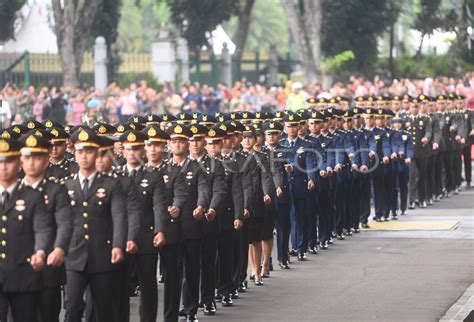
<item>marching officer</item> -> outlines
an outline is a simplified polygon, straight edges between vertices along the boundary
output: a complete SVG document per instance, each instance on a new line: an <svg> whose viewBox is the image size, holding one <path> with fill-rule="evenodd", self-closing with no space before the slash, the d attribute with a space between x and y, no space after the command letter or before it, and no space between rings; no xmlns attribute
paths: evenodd
<svg viewBox="0 0 474 322"><path fill-rule="evenodd" d="M66 188L54 180L45 178L45 170L49 162L49 152L50 144L46 138L34 136L33 131L31 131L19 140L23 144L21 160L22 168L25 175L22 181L23 186L28 186L37 191L44 194L44 201L51 219L53 234L53 238L48 246L45 250L48 254L45 267L43 271L43 277L44 287L40 293L38 304L38 321L44 322L51 321L59 321L59 316L61 308L61 286L66 284L66 274L64 264L64 258L69 246L70 240L72 235L73 223L70 213L70 203Z"/></svg>
<svg viewBox="0 0 474 322"><path fill-rule="evenodd" d="M101 140L91 129L84 128L75 132L71 138L74 144L75 152L75 158L79 167L79 172L64 183L69 194L74 224L73 233L68 253L65 260L66 265L68 304L67 311L67 321L81 321L82 317L83 297L86 286L90 287L96 321L116 321L114 285L126 245L127 233L127 218L124 193L119 181L111 177L100 175L96 169L96 161Z"/></svg>
<svg viewBox="0 0 474 322"><path fill-rule="evenodd" d="M70 158L68 158L66 154L67 150L67 145L66 143L69 138L69 134L61 127L55 127L48 130L51 136L50 141L52 145L50 155L50 161L49 166L46 171L46 178L64 179L72 174L77 173L78 169L77 163Z"/></svg>
<svg viewBox="0 0 474 322"><path fill-rule="evenodd" d="M46 264L46 252L50 246L53 235L52 225L43 194L25 185L18 181L18 174L20 167L20 155L21 143L15 140L7 139L0 139L0 209L1 213L0 231L1 235L0 248L0 306L4 308L10 306L14 322L35 321L37 316L37 298L43 287L42 272ZM25 153L36 147L37 142L34 137L28 141L30 147L26 147ZM1 312L3 317L6 312Z"/></svg>

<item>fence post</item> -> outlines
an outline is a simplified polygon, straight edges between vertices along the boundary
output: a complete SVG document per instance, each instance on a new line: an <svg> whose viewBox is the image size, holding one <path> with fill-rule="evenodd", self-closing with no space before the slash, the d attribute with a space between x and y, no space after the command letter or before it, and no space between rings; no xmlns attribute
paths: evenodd
<svg viewBox="0 0 474 322"><path fill-rule="evenodd" d="M201 59L199 51L196 51L195 59L196 67L196 79L198 82L202 82L201 79L201 68L200 63L201 63L200 59Z"/></svg>
<svg viewBox="0 0 474 322"><path fill-rule="evenodd" d="M256 84L259 80L259 76L260 72L259 70L260 66L259 55L259 51L255 52L255 73L256 73L255 78L255 82Z"/></svg>
<svg viewBox="0 0 474 322"><path fill-rule="evenodd" d="M217 67L216 58L213 51L211 49L211 58L210 56L211 62L211 82L212 86L216 86L217 82Z"/></svg>
<svg viewBox="0 0 474 322"><path fill-rule="evenodd" d="M24 89L26 89L30 83L30 67L29 52L27 51L25 51L23 59L24 63L24 86L23 84Z"/></svg>
<svg viewBox="0 0 474 322"><path fill-rule="evenodd" d="M107 71L107 50L106 41L104 37L100 36L96 38L94 48L94 81L95 87L101 90L101 91L105 91L107 87L108 81L107 76L108 78Z"/></svg>
<svg viewBox="0 0 474 322"><path fill-rule="evenodd" d="M278 83L278 53L276 49L276 45L273 43L270 45L269 54L268 70L269 76L267 81L267 85L271 86Z"/></svg>
<svg viewBox="0 0 474 322"><path fill-rule="evenodd" d="M180 80L184 83L189 82L190 78L189 58L189 54L188 45L186 39L182 38L178 39L177 54L180 64Z"/></svg>
<svg viewBox="0 0 474 322"><path fill-rule="evenodd" d="M227 42L223 42L222 55L222 64L221 81L227 84L227 86L232 86L232 57L229 51Z"/></svg>
<svg viewBox="0 0 474 322"><path fill-rule="evenodd" d="M291 76L291 68L292 70L291 61L291 57L289 52L288 51L286 59L287 63L287 72L286 74L287 80L290 80Z"/></svg>
<svg viewBox="0 0 474 322"><path fill-rule="evenodd" d="M169 37L169 33L164 25L162 25L158 34L155 40L152 44L152 69L154 77L160 81L173 82L175 81L175 64L176 62L174 45Z"/></svg>

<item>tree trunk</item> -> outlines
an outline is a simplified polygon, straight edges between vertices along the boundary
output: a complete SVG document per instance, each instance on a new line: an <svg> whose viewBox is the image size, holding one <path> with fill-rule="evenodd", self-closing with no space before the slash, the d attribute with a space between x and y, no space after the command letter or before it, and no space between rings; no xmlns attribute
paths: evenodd
<svg viewBox="0 0 474 322"><path fill-rule="evenodd" d="M322 12L322 0L303 0L305 8L304 16L303 17L305 26L307 43L309 48L316 73L316 78L321 79L321 46Z"/></svg>
<svg viewBox="0 0 474 322"><path fill-rule="evenodd" d="M241 60L245 47L248 36L249 29L251 22L251 13L255 0L245 0L245 5L239 9L238 20L238 27L234 35L233 40L236 46L236 50L233 56L239 61Z"/></svg>
<svg viewBox="0 0 474 322"><path fill-rule="evenodd" d="M305 34L306 34L305 28L298 13L297 12L292 0L281 0L281 4L285 10L289 25L291 34L295 41L298 48L298 53L301 63L303 67L303 71L305 78L307 82L313 82L316 80L316 76L317 72L314 64L312 55L310 52Z"/></svg>
<svg viewBox="0 0 474 322"><path fill-rule="evenodd" d="M415 60L419 60L420 56L421 58L422 46L424 41L425 35L425 33L422 33L420 42L419 47L415 55Z"/></svg>
<svg viewBox="0 0 474 322"><path fill-rule="evenodd" d="M395 78L394 61L393 57L394 41L394 27L395 23L391 24L389 32L390 39L389 40L389 62L390 78L393 79Z"/></svg>

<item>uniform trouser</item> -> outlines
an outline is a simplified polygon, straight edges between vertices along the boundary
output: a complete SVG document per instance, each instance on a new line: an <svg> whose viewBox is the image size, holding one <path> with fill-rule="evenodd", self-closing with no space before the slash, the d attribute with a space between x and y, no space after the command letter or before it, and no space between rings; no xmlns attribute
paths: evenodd
<svg viewBox="0 0 474 322"><path fill-rule="evenodd" d="M409 190L410 197L410 201L414 202L418 196L418 200L421 204L426 201L426 182L427 168L428 158L413 158L410 164Z"/></svg>
<svg viewBox="0 0 474 322"><path fill-rule="evenodd" d="M232 280L234 285L233 290L238 289L242 282L241 279L241 269L244 255L245 257L248 254L242 254L242 239L243 231L245 223L241 230L234 230L233 255Z"/></svg>
<svg viewBox="0 0 474 322"><path fill-rule="evenodd" d="M202 241L201 272L201 303L207 304L213 302L215 293L216 285L216 264L218 245L218 236L209 234L204 237Z"/></svg>
<svg viewBox="0 0 474 322"><path fill-rule="evenodd" d="M234 264L233 252L234 242L234 231L230 230L228 231L222 231L219 235L217 239L218 265L218 277L217 286L219 294L229 294L234 291L235 287L233 282L232 275Z"/></svg>
<svg viewBox="0 0 474 322"><path fill-rule="evenodd" d="M468 144L463 148L462 152L464 163L464 176L466 183L470 183L471 181L472 169L471 150L472 144Z"/></svg>
<svg viewBox="0 0 474 322"><path fill-rule="evenodd" d="M385 185L384 176L380 174L375 174L372 179L374 195L374 199L375 215L378 218L382 218L380 217L384 216L385 210ZM382 166L384 165L379 165Z"/></svg>
<svg viewBox="0 0 474 322"><path fill-rule="evenodd" d="M319 239L320 243L324 243L328 241L331 235L330 225L329 220L330 222L329 214L331 205L330 200L330 189L321 189L318 194L319 216L318 227Z"/></svg>
<svg viewBox="0 0 474 322"><path fill-rule="evenodd" d="M182 285L182 300L185 312L189 315L195 315L198 309L199 301L201 261L202 240L198 239L186 239L181 244L178 253L179 266L181 279L180 285Z"/></svg>
<svg viewBox="0 0 474 322"><path fill-rule="evenodd" d="M400 207L399 207L401 212L405 212L407 210L408 198L409 178L409 169L407 168L405 169L400 171L399 175L398 176L399 185L400 201Z"/></svg>
<svg viewBox="0 0 474 322"><path fill-rule="evenodd" d="M0 318L0 322L7 322L7 317L8 307L10 307L13 319L13 322L36 321L36 316L38 301L38 292L5 293L0 291L0 304L2 308L2 312ZM3 287L0 284L0 289Z"/></svg>
<svg viewBox="0 0 474 322"><path fill-rule="evenodd" d="M432 199L435 194L435 175L436 177L435 169L435 165L437 157L437 155L431 155L428 159L427 165L426 186L426 198L428 199Z"/></svg>
<svg viewBox="0 0 474 322"><path fill-rule="evenodd" d="M96 321L108 321L113 322L117 321L114 300L114 285L117 281L117 271L112 271L97 273L92 273L67 270L67 283L66 287L68 296L68 310L66 322L81 322L83 313L83 298L84 292L88 286L90 287L93 307Z"/></svg>
<svg viewBox="0 0 474 322"><path fill-rule="evenodd" d="M248 259L249 239L248 241L248 225L245 223L241 230L242 234L241 235L241 240L240 238L241 244L240 243L242 258L240 269L240 281L239 285L246 280L247 277Z"/></svg>
<svg viewBox="0 0 474 322"><path fill-rule="evenodd" d="M296 222L296 227L294 227L296 231L297 239L297 243L295 244L292 243L292 247L297 250L299 254L306 252L308 247L308 228L309 220L308 215L309 213L307 208L308 206L307 199L297 198L293 198L292 207L291 212L295 214Z"/></svg>
<svg viewBox="0 0 474 322"><path fill-rule="evenodd" d="M333 232L334 231L335 231L337 235L342 235L343 230L344 226L344 216L346 209L345 205L344 198L346 198L345 189L346 191L344 184L345 184L344 180L342 180L336 185L335 190L335 221L334 219L335 224Z"/></svg>
<svg viewBox="0 0 474 322"><path fill-rule="evenodd" d="M351 200L350 210L351 220L351 228L357 229L359 228L361 211L361 193L362 179L362 175L358 173L354 173L352 183L350 188Z"/></svg>
<svg viewBox="0 0 474 322"><path fill-rule="evenodd" d="M443 190L443 153L439 153L436 157L435 159L434 170L434 194L435 196L439 196L442 194Z"/></svg>
<svg viewBox="0 0 474 322"><path fill-rule="evenodd" d="M453 165L454 179L454 183L456 187L460 186L462 182L462 161L461 157L463 151L458 149L453 152Z"/></svg>
<svg viewBox="0 0 474 322"><path fill-rule="evenodd" d="M298 246L298 241L297 222L298 222L297 217L297 213L292 202L292 206L290 209L290 232L291 246L292 250L297 250Z"/></svg>
<svg viewBox="0 0 474 322"><path fill-rule="evenodd" d="M383 207L384 212L383 214L385 218L389 218L390 212L391 211L395 211L396 205L394 204L393 197L395 193L396 184L395 183L395 178L396 174L395 170L392 165L388 165L386 174L384 178L385 192L383 198L384 196L384 209Z"/></svg>
<svg viewBox="0 0 474 322"><path fill-rule="evenodd" d="M115 293L117 306L117 313L118 321L123 322L128 322L130 319L130 300L129 296L130 286L130 273L131 259L129 255L125 254L123 265L117 273L118 276L116 286L115 284L116 289Z"/></svg>
<svg viewBox="0 0 474 322"><path fill-rule="evenodd" d="M343 198L344 208L344 221L343 226L348 232L352 227L352 213L351 209L352 205L352 192L351 194L353 179L353 173L348 169L350 168L346 168L344 176L345 176L344 183L344 194Z"/></svg>
<svg viewBox="0 0 474 322"><path fill-rule="evenodd" d="M371 178L369 174L365 174L363 175L362 176L361 182L360 199L360 222L363 224L367 224L370 214L371 184Z"/></svg>
<svg viewBox="0 0 474 322"><path fill-rule="evenodd" d="M308 244L310 248L314 248L317 246L318 236L318 227L319 207L317 197L319 192L313 189L308 195L309 200L308 201L308 207L307 211L308 211L309 222L307 226L308 228L307 234L308 238Z"/></svg>
<svg viewBox="0 0 474 322"><path fill-rule="evenodd" d="M290 225L290 203L279 203L277 209L277 214L275 218L275 225L277 233L277 257L279 262L285 262L289 261L288 252L289 254L289 247Z"/></svg>
<svg viewBox="0 0 474 322"><path fill-rule="evenodd" d="M334 181L329 192L328 221L329 237L332 237L333 232L335 232L336 214L336 192L337 186L338 184L336 179L330 178ZM333 176L335 175L334 173Z"/></svg>
<svg viewBox="0 0 474 322"><path fill-rule="evenodd" d="M163 267L164 291L163 310L164 322L174 322L178 321L178 316L180 296L180 291L181 287L180 283L179 264L178 252L180 247L179 244L167 244L160 249L160 257L163 264L162 269Z"/></svg>
<svg viewBox="0 0 474 322"><path fill-rule="evenodd" d="M445 189L449 192L453 190L454 190L454 186L453 165L453 151L447 151L442 153L443 163L445 171Z"/></svg>
<svg viewBox="0 0 474 322"><path fill-rule="evenodd" d="M156 321L158 305L157 272L158 253L150 254L142 254L138 253L131 258L135 263L140 289L140 306L139 310L140 316L140 321L145 322Z"/></svg>
<svg viewBox="0 0 474 322"><path fill-rule="evenodd" d="M38 322L52 322L59 321L59 316L61 309L61 286L59 285L55 287L47 287L39 292L38 304Z"/></svg>

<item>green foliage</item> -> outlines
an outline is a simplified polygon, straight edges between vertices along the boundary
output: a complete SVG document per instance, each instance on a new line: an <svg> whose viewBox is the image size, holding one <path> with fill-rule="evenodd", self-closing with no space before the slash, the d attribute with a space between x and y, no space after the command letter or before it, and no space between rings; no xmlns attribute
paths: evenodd
<svg viewBox="0 0 474 322"><path fill-rule="evenodd" d="M228 20L235 12L238 0L166 0L171 10L171 20L178 29L183 37L187 40L190 47L194 48L208 44L207 37L207 33L212 31L220 24Z"/></svg>
<svg viewBox="0 0 474 322"><path fill-rule="evenodd" d="M360 0L330 0L323 3L322 46L322 50L325 56L332 56L347 50L352 50L355 56L354 60L348 63L345 67L352 70L357 70L366 74L370 74L373 63L377 58L377 39L389 26L395 22L400 12L400 7L399 2L392 0L369 0L363 1L363 6Z"/></svg>
<svg viewBox="0 0 474 322"><path fill-rule="evenodd" d="M410 56L404 56L395 58L394 63L395 74L396 78L419 78L443 76L461 77L467 70L474 70L474 64L468 62L457 58L452 55L447 54L445 55L424 55L418 60ZM389 64L388 59L384 58L385 59L379 59L376 65L377 72L382 75L388 77Z"/></svg>
<svg viewBox="0 0 474 322"><path fill-rule="evenodd" d="M119 75L119 77L116 83L120 86L118 87L124 88L129 87L131 83L138 83L142 80L148 81L147 82L148 86L155 89L160 89L162 85L159 84L157 79L155 78L151 72L146 72L148 73L127 73Z"/></svg>
<svg viewBox="0 0 474 322"><path fill-rule="evenodd" d="M412 27L420 32L424 35L428 35L432 34L435 29L440 28L443 24L443 18L439 11L441 2L441 0L418 0L415 2L418 6L418 8L415 20Z"/></svg>
<svg viewBox="0 0 474 322"><path fill-rule="evenodd" d="M271 43L274 43L281 56L285 54L289 51L288 44L289 34L288 23L284 12L279 2L281 0L256 0L251 13L251 24L245 48L246 51L258 51L261 53L267 53ZM238 27L238 18L233 16L229 21L223 24L223 27L227 33L231 36L235 34Z"/></svg>
<svg viewBox="0 0 474 322"><path fill-rule="evenodd" d="M354 51L348 50L337 55L330 57L325 58L322 63L322 67L325 72L335 72L341 69L342 66L347 62L355 59L355 56L353 52Z"/></svg>
<svg viewBox="0 0 474 322"><path fill-rule="evenodd" d="M0 41L6 41L14 37L14 24L16 17L16 13L24 4L26 0L0 0Z"/></svg>
<svg viewBox="0 0 474 322"><path fill-rule="evenodd" d="M152 43L158 33L161 24L169 25L171 13L167 4L165 1L149 0L123 0L123 5L121 11L121 18L118 29L119 35L117 41L117 47L120 52L130 52L137 53L150 52Z"/></svg>

